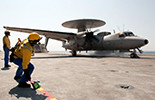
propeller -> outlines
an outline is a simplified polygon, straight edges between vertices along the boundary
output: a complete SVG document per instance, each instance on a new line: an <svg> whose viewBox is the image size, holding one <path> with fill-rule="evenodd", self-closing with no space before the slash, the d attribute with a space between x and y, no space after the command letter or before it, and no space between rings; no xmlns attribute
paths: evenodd
<svg viewBox="0 0 155 100"><path fill-rule="evenodd" d="M98 29L94 31L88 31L88 30L79 34L79 36L81 36L85 35L84 39L85 37L85 43L84 41L83 47L88 43L90 47L88 48L92 49L93 44L92 43L93 40L96 40L98 43L99 41L94 35L94 33L99 31L99 29Z"/></svg>
<svg viewBox="0 0 155 100"><path fill-rule="evenodd" d="M85 38L86 36L85 40L89 42L92 42L92 39L96 40L98 43L99 41L94 35L94 33L99 31L99 29L98 29L94 31L87 31L84 33L82 33L86 35Z"/></svg>

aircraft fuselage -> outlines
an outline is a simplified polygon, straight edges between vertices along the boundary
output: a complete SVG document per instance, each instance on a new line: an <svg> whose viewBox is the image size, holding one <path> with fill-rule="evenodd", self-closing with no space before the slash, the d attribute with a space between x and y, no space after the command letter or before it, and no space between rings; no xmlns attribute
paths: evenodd
<svg viewBox="0 0 155 100"><path fill-rule="evenodd" d="M121 34L119 33L115 34L103 36L105 35L93 35L95 36L90 38L82 37L77 37L77 36L71 39L67 42L63 43L63 47L66 49L74 50L78 51L91 50L127 50L132 49L139 48L147 44L148 42L148 40L137 36L131 35L133 36L121 36Z"/></svg>

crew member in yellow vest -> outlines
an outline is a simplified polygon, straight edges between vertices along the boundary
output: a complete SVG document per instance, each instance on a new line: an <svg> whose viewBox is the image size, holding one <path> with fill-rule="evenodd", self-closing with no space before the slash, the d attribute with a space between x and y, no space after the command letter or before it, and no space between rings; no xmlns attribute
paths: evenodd
<svg viewBox="0 0 155 100"><path fill-rule="evenodd" d="M13 62L17 65L19 66L16 72L16 74L14 78L15 80L20 79L19 85L17 86L22 87L30 87L30 84L27 84L28 79L30 82L31 80L31 76L30 76L32 73L34 69L34 67L32 63L30 63L31 57L33 50L33 46L38 43L40 39L40 35L39 37L38 33L34 33L36 32L32 33L28 36L28 39L23 40L20 45L20 46L15 49L14 54L14 58Z"/></svg>
<svg viewBox="0 0 155 100"><path fill-rule="evenodd" d="M4 57L4 66L6 67L10 67L10 65L8 64L9 60L8 62L9 52L10 48L11 50L10 43L10 38L9 40L10 33L7 29L4 33L5 33L5 36L3 38L3 43Z"/></svg>

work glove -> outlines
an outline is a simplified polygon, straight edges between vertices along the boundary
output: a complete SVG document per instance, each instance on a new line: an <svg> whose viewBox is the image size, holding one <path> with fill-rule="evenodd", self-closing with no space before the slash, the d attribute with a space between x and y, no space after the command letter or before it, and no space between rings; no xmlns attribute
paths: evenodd
<svg viewBox="0 0 155 100"><path fill-rule="evenodd" d="M25 75L28 80L31 81L31 77L27 68L26 70L25 68L24 73Z"/></svg>
<svg viewBox="0 0 155 100"><path fill-rule="evenodd" d="M12 48L8 51L14 52L15 50L15 48Z"/></svg>

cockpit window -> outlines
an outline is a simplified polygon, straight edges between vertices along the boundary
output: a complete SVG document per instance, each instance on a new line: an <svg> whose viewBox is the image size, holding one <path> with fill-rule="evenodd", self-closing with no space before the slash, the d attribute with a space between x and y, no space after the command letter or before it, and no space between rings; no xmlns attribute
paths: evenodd
<svg viewBox="0 0 155 100"><path fill-rule="evenodd" d="M122 33L118 35L120 36L118 37L125 37L123 33Z"/></svg>
<svg viewBox="0 0 155 100"><path fill-rule="evenodd" d="M122 32L124 33L120 33L119 36L120 38L128 36L136 36L131 32Z"/></svg>
<svg viewBox="0 0 155 100"><path fill-rule="evenodd" d="M125 32L123 33L127 36L136 36L131 32Z"/></svg>

